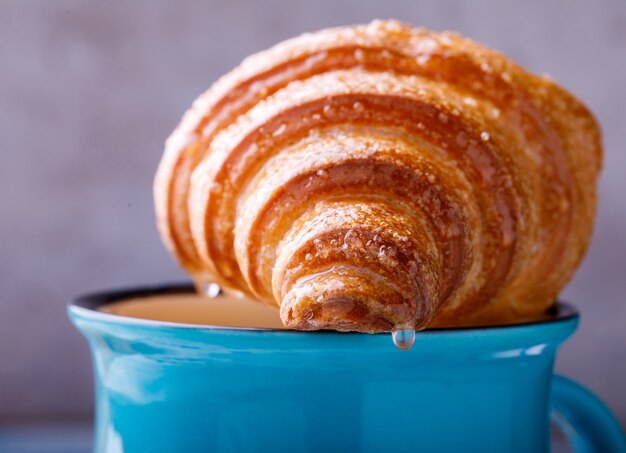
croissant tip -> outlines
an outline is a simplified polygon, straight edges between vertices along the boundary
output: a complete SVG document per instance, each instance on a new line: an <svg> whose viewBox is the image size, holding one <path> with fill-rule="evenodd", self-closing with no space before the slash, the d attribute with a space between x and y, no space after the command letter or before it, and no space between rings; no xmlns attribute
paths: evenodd
<svg viewBox="0 0 626 453"><path fill-rule="evenodd" d="M386 332L410 328L415 329L422 328L430 319L431 311L423 308L423 304L413 296L401 293L381 276L374 282L358 269L345 268L336 266L328 271L302 279L294 284L283 298L280 311L281 320L286 327L299 330L316 330L329 329L341 331L355 331L371 333Z"/></svg>
<svg viewBox="0 0 626 453"><path fill-rule="evenodd" d="M317 330L333 330L343 332L350 332L355 331L365 333L371 333L390 332L395 330L394 323L386 319L369 316L354 320L346 320L342 315L346 311L343 307L337 310L337 306L352 307L355 302L343 299L345 300L329 300L324 303L326 312L331 311L335 311L335 315L321 315L319 310L311 309L298 311L294 312L293 308L289 308L285 311L281 310L281 319L285 327L296 330L310 331Z"/></svg>

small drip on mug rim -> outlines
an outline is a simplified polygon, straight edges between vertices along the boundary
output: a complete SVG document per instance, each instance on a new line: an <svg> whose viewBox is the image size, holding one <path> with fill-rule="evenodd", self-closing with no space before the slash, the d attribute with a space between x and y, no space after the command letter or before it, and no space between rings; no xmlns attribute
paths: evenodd
<svg viewBox="0 0 626 453"><path fill-rule="evenodd" d="M219 296L222 292L220 287L217 283L211 282L207 282L209 283L204 283L201 285L202 293L205 296L210 299L214 299Z"/></svg>
<svg viewBox="0 0 626 453"><path fill-rule="evenodd" d="M399 350L404 351L409 350L413 346L415 338L415 330L411 329L405 329L401 330L397 330L392 332L392 339L394 344Z"/></svg>

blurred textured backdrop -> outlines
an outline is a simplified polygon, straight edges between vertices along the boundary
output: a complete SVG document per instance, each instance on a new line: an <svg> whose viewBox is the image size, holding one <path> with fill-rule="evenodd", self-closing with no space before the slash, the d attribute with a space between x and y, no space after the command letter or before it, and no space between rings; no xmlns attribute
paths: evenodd
<svg viewBox="0 0 626 453"><path fill-rule="evenodd" d="M91 371L87 346L66 320L65 305L76 293L97 289L185 278L164 251L154 227L151 193L152 177L162 150L162 143L194 98L245 56L296 34L324 27L392 17L437 30L454 30L506 53L531 70L550 75L589 104L603 126L606 155L594 241L585 262L563 297L576 303L583 312L581 327L558 356L558 370L584 383L605 399L626 426L626 177L626 4L623 0L583 1L398 1L394 0L270 1L161 1L149 0L96 2L78 1L0 1L0 298L0 418L82 416L92 408Z"/></svg>

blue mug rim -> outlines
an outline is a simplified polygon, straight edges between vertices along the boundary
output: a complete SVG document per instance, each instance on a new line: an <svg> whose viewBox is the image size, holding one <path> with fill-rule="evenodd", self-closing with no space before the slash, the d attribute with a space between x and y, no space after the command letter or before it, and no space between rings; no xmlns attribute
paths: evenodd
<svg viewBox="0 0 626 453"><path fill-rule="evenodd" d="M204 324L195 324L172 322L130 317L99 311L98 308L107 304L131 298L173 294L190 294L196 292L193 284L189 282L177 282L161 284L136 286L110 290L97 291L81 295L68 305L68 311L72 314L84 319L126 325L158 328L206 330L214 331L269 332L294 335L295 334L318 335L330 334L353 335L363 335L358 332L340 332L332 330L302 331L287 329L280 329L253 327L234 327ZM516 323L473 326L443 327L426 328L423 332L438 333L467 332L499 330L517 328L531 328L542 325L569 322L579 318L579 311L569 303L557 300L547 311L545 317L536 320Z"/></svg>

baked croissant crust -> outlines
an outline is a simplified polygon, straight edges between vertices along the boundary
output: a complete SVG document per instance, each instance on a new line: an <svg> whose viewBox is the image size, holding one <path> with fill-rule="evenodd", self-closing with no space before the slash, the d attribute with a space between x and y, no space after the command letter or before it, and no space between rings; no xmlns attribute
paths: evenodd
<svg viewBox="0 0 626 453"><path fill-rule="evenodd" d="M299 330L328 329L376 332L446 325L464 325L531 318L545 312L578 265L589 242L595 209L596 185L602 154L599 127L582 103L544 76L534 76L498 53L452 33L436 33L390 21L376 21L368 25L331 29L297 37L250 57L198 98L169 139L154 184L158 228L167 247L198 283L214 281L226 289L278 306L283 324Z"/></svg>

